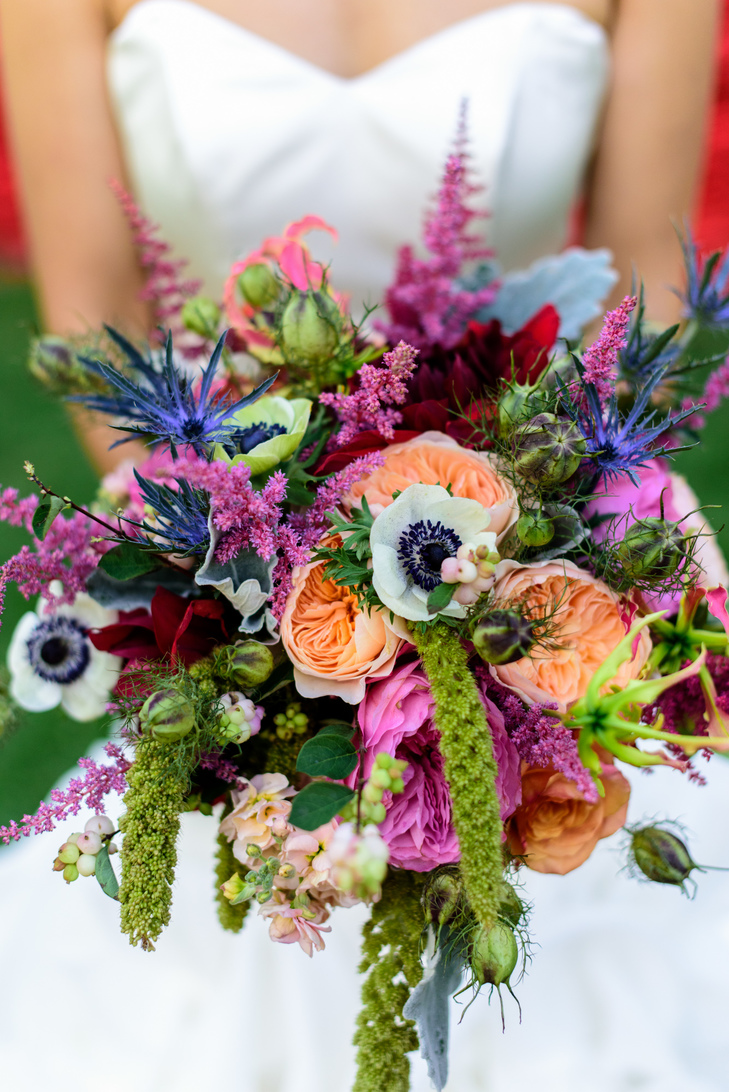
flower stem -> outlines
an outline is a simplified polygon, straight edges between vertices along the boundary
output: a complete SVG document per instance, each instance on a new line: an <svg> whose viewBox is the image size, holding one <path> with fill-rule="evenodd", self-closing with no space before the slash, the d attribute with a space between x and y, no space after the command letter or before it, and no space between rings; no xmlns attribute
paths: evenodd
<svg viewBox="0 0 729 1092"><path fill-rule="evenodd" d="M444 760L444 772L450 788L454 824L461 850L461 869L471 906L480 923L486 928L492 927L497 918L503 872L502 825L496 786L497 769L485 710L474 679L468 668L467 655L455 631L442 622L421 633L413 626L413 639L429 680L435 703L435 722L441 738L440 745Z"/></svg>

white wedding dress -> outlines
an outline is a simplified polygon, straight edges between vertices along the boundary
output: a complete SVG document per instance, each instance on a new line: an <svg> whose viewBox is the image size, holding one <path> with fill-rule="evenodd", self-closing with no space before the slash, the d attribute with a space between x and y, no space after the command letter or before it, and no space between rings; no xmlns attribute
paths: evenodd
<svg viewBox="0 0 729 1092"><path fill-rule="evenodd" d="M352 81L335 77L185 0L144 0L133 8L110 42L109 78L132 183L143 207L215 295L232 261L307 212L321 215L340 230L332 270L334 283L358 301L377 299L390 277L397 245L418 239L423 207L435 189L463 98L468 97L472 162L485 188L486 230L507 270L564 246L571 207L589 156L608 74L608 43L604 30L568 5L518 2L460 22ZM355 975L362 910L335 912L325 952L309 961L299 949L268 942L265 922L251 915L241 936L220 930L212 903L215 821L194 813L184 817L172 923L152 956L130 947L118 932L118 907L89 880L67 886L49 869L59 842L83 820L3 852L0 861L0 1088L20 1092L347 1092L355 1069L351 1040L360 987ZM482 996L452 1031L451 1092L717 1092L727 1089L726 1013L729 1008L729 881L721 872L701 875L695 903L673 889L639 884L619 873L621 861L613 839L601 843L585 867L564 878L526 873L536 947L531 972L518 989L524 1022L507 996L507 1032L503 1036L498 1008ZM692 847L701 862L729 865L729 764L717 757L708 766L709 789L697 788L673 770L646 776L632 771L631 821L657 816L685 817L693 830ZM415 1092L429 1088L423 1062L415 1056L412 1083ZM121 803L112 796L107 810L118 817Z"/></svg>

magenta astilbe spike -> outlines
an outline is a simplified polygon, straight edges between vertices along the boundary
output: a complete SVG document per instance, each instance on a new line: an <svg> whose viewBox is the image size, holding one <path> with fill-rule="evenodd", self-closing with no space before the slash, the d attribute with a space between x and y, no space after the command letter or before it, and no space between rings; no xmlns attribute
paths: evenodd
<svg viewBox="0 0 729 1092"><path fill-rule="evenodd" d="M449 155L433 211L426 218L423 241L431 256L425 260L417 258L410 246L403 246L398 253L395 281L387 290L385 300L392 321L376 324L392 345L402 340L423 351L437 347L449 349L455 346L462 336L466 325L480 309L492 301L497 290L494 284L474 290L459 287L454 281L464 273L465 264L490 257L492 253L477 236L468 233L472 221L480 215L466 203L480 189L469 180L466 152L465 120L462 116L453 154Z"/></svg>
<svg viewBox="0 0 729 1092"><path fill-rule="evenodd" d="M320 404L332 406L343 426L332 439L332 447L341 447L349 443L361 432L373 429L378 431L383 438L390 440L394 439L394 429L402 420L402 413L390 407L403 404L407 397L407 382L414 370L418 351L411 346L401 341L392 351L385 354L382 362L383 366L364 364L357 374L359 389L352 394L326 393L320 395Z"/></svg>
<svg viewBox="0 0 729 1092"><path fill-rule="evenodd" d="M114 761L109 765L101 765L88 758L79 759L78 764L84 772L84 776L72 778L66 789L52 789L50 805L42 801L35 815L24 815L20 823L13 820L6 826L0 826L0 841L7 845L11 840L19 841L21 837L52 831L59 823L77 814L83 806L101 814L104 809L104 799L111 791L123 796L127 787L125 776L131 765L117 745L108 742L104 748L108 757Z"/></svg>
<svg viewBox="0 0 729 1092"><path fill-rule="evenodd" d="M205 342L185 329L181 322L180 313L185 301L198 293L202 284L200 280L183 278L182 272L188 263L185 259L171 259L171 246L159 237L159 227L144 215L132 197L117 180L111 180L110 185L128 221L141 267L146 276L146 282L139 297L152 303L154 323L163 329L172 331L175 348L188 357L200 355L205 349ZM160 334L159 341L163 344L164 336Z"/></svg>
<svg viewBox="0 0 729 1092"><path fill-rule="evenodd" d="M631 313L637 305L637 296L626 296L618 307L606 314L599 336L582 356L583 382L592 384L596 389L602 408L606 407L614 390L619 352L627 345L627 331Z"/></svg>

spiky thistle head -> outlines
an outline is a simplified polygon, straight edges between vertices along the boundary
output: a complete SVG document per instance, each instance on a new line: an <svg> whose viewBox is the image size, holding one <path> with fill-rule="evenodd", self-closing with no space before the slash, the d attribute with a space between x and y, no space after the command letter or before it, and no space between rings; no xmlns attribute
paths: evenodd
<svg viewBox="0 0 729 1092"><path fill-rule="evenodd" d="M252 404L271 387L275 377L268 378L247 396L234 401L226 391L212 389L225 342L226 332L220 338L207 366L202 371L199 386L175 363L171 333L167 338L163 360L160 364L151 357L145 358L125 337L108 327L108 334L123 353L126 373L103 361L88 359L84 361L87 368L105 381L110 393L79 395L70 398L89 409L119 418L122 423L111 426L130 434L115 445L127 442L137 435L145 436L148 442L167 444L175 456L177 447L191 447L199 455L209 446L227 441L233 428L230 419L235 412Z"/></svg>

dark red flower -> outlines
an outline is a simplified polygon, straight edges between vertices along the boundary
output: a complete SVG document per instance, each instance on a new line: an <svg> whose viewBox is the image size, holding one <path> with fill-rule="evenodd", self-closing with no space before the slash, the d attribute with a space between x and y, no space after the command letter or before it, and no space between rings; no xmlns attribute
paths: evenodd
<svg viewBox="0 0 729 1092"><path fill-rule="evenodd" d="M535 382L547 366L550 352L556 342L559 326L559 316L553 305L546 305L518 331L511 335L503 334L500 321L495 319L485 324L470 321L462 340L451 351L436 350L420 365L409 384L412 402L447 399L451 409L465 409L477 393L496 391L501 380L509 381L513 378L518 383Z"/></svg>
<svg viewBox="0 0 729 1092"><path fill-rule="evenodd" d="M120 612L118 622L91 632L89 638L97 649L110 652L127 660L149 661L168 657L188 667L230 636L224 620L225 605L223 601L208 599L187 599L159 586L152 600L150 610L142 608L129 612Z"/></svg>

